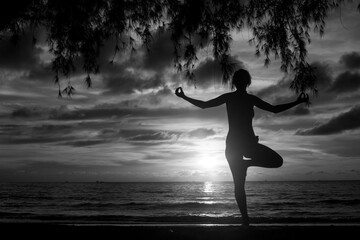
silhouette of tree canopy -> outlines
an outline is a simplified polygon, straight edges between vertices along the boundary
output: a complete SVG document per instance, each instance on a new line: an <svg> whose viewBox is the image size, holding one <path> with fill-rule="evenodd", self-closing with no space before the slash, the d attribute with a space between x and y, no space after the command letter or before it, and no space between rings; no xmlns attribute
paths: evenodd
<svg viewBox="0 0 360 240"><path fill-rule="evenodd" d="M91 84L90 74L95 74L99 72L99 53L105 41L111 38L115 38L114 55L125 48L136 49L136 41L140 40L149 49L153 33L170 32L174 48L174 66L180 71L184 71L189 79L195 79L193 71L196 65L198 50L204 47L204 43L212 45L213 57L219 61L223 74L223 82L228 83L234 69L234 64L231 60L230 53L231 33L235 30L241 31L247 28L253 33L249 43L254 46L256 55L264 58L264 65L268 65L272 56L281 60L281 71L286 72L293 71L295 76L290 87L297 92L310 91L316 92L315 78L312 68L307 61L307 51L306 47L311 41L309 32L314 31L324 35L325 21L328 13L343 4L346 0L226 0L73 0L26 0L10 8L3 9L0 24L0 33L2 38L10 37L14 42L20 36L24 28L45 28L49 50L54 56L52 63L52 69L55 75L55 82L59 84L59 74L67 76L76 70L75 61L81 57L83 71L88 74L85 80L89 88ZM63 91L71 95L73 89L69 86Z"/></svg>

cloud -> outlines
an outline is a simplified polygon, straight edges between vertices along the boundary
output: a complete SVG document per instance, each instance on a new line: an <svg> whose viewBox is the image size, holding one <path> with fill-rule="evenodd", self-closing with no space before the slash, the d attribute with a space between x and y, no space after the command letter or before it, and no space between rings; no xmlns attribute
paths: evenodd
<svg viewBox="0 0 360 240"><path fill-rule="evenodd" d="M143 68L156 71L162 71L166 68L172 66L173 62L174 45L171 40L171 32L167 32L163 33L154 33L152 42L151 42L149 47L149 51L145 50L143 61Z"/></svg>
<svg viewBox="0 0 360 240"><path fill-rule="evenodd" d="M332 75L333 73L331 68L328 63L316 61L314 62L312 62L311 65L314 69L314 73L316 77L316 86L319 90L321 92L324 90L322 89L327 89L331 83L333 78Z"/></svg>
<svg viewBox="0 0 360 240"><path fill-rule="evenodd" d="M292 98L293 96L288 96L293 94L289 88L291 84L292 78L289 74L281 79L275 84L274 84L262 89L255 94L261 98L268 98L273 99L275 104L279 103L283 103L284 101L288 101L290 97ZM316 77L316 86L321 93L324 89L328 89L331 84L332 80L332 72L330 66L326 63L316 61L311 63L311 65L314 69L314 73Z"/></svg>
<svg viewBox="0 0 360 240"><path fill-rule="evenodd" d="M37 136L31 135L29 136L16 136L9 138L10 139L0 141L1 143L8 144L27 144L46 143L44 144L50 143L54 143L58 142L67 141L73 139L73 137L69 136L48 136L50 135L42 136Z"/></svg>
<svg viewBox="0 0 360 240"><path fill-rule="evenodd" d="M91 146L95 145L102 144L110 142L109 140L103 139L95 139L91 140L87 140L71 141L60 144L63 145L67 145L75 147L82 147Z"/></svg>
<svg viewBox="0 0 360 240"><path fill-rule="evenodd" d="M303 130L299 130L295 133L298 135L326 135L338 133L348 130L351 130L356 129L360 127L360 105L357 105L349 110L349 111L342 113L337 116L334 117L327 122L313 128Z"/></svg>
<svg viewBox="0 0 360 240"><path fill-rule="evenodd" d="M172 140L174 137L174 135L167 132L161 131L163 132L157 132L150 134L144 134L136 136L129 138L128 139L128 140L135 141L155 141Z"/></svg>
<svg viewBox="0 0 360 240"><path fill-rule="evenodd" d="M23 125L16 125L9 124L0 126L0 131L3 137L0 141L0 143L7 144L23 144L46 143L54 143L58 142L67 141L72 139L75 137L70 135L74 130L76 126L66 125L60 125L62 124L54 125L48 124L35 126Z"/></svg>
<svg viewBox="0 0 360 240"><path fill-rule="evenodd" d="M347 71L345 71L337 76L331 86L329 87L328 92L342 93L349 92L353 92L359 89L360 87L360 74L358 73L354 73Z"/></svg>
<svg viewBox="0 0 360 240"><path fill-rule="evenodd" d="M51 68L51 64L42 64L38 63L40 64L35 65L28 73L26 77L28 79L38 81L47 81L49 82L54 81L54 77L55 75Z"/></svg>
<svg viewBox="0 0 360 240"><path fill-rule="evenodd" d="M159 90L154 90L151 92L147 94L143 94L133 101L133 103L139 104L141 106L147 106L151 105L154 106L158 106L163 102L169 98L166 98L170 96L174 96L174 90L171 89L166 85L159 88L157 89ZM127 102L130 103L131 103L131 101Z"/></svg>
<svg viewBox="0 0 360 240"><path fill-rule="evenodd" d="M4 39L0 41L0 53L1 51L0 60L0 67L3 68L15 70L28 70L32 68L37 65L40 61L39 55L42 53L42 49L33 44L33 40L31 32L25 32L24 35L20 36L19 40L15 44L8 39Z"/></svg>
<svg viewBox="0 0 360 240"><path fill-rule="evenodd" d="M117 130L113 128L101 128L101 126L106 125L107 121L102 121L97 124L86 122L65 125L59 124L48 124L31 126L23 125L6 125L0 126L0 132L4 137L0 142L4 144L24 144L47 143L77 147L83 147L121 141L134 142L151 142L155 143L161 141L176 140L183 133L178 131L170 131L151 129L123 129ZM107 125L115 125L111 123Z"/></svg>
<svg viewBox="0 0 360 240"><path fill-rule="evenodd" d="M217 133L212 129L203 128L199 128L194 130L193 130L188 133L188 136L191 138L207 138L207 137L215 135Z"/></svg>
<svg viewBox="0 0 360 240"><path fill-rule="evenodd" d="M129 119L134 118L155 118L172 119L187 118L210 119L221 119L225 120L226 116L225 107L221 107L205 109L189 108L181 108L163 107L159 108L131 107L122 107L120 102L119 104L107 104L97 105L93 107L81 109L75 109L71 110L66 107L62 107L51 110L49 114L49 119L54 120L78 120L107 119L114 119L125 118Z"/></svg>
<svg viewBox="0 0 360 240"><path fill-rule="evenodd" d="M165 31L159 30L153 33L153 38L149 46L149 51L145 50L146 51L143 56L143 66L145 69L157 71L162 71L168 67L172 67L174 59L174 44L172 40L171 41L172 35L172 31ZM196 49L200 49L209 44L210 40L209 38L204 38L197 34L193 34L192 37L192 43ZM178 54L183 55L185 51L185 44L182 44ZM141 49L144 50L145 46Z"/></svg>
<svg viewBox="0 0 360 240"><path fill-rule="evenodd" d="M357 52L352 52L350 53L349 53L342 55L340 59L340 63L342 63L349 69L359 69L360 67L360 54Z"/></svg>
<svg viewBox="0 0 360 240"><path fill-rule="evenodd" d="M148 129L130 129L126 130L121 130L119 135L124 137L128 140L133 141L161 141L174 140L178 138L181 133L180 132L172 131L163 131Z"/></svg>
<svg viewBox="0 0 360 240"><path fill-rule="evenodd" d="M150 89L157 88L165 84L162 75L158 73L156 74L151 74L146 72L142 72L140 67L135 69L131 67L127 64L121 64L123 65L114 64L112 71L108 71L102 74L106 89L105 94L111 93L112 94L116 93L120 93L129 94L134 93L137 91L142 91Z"/></svg>
<svg viewBox="0 0 360 240"><path fill-rule="evenodd" d="M173 43L171 40L171 32L159 33L155 32L153 41L150 44L148 52L143 46L130 56L120 63L115 63L111 65L106 65L101 71L105 85L107 89L106 94L122 93L129 94L146 90L150 90L165 86L171 82L175 82L179 80L179 74L172 74L164 70L172 68L174 57L174 48ZM200 87L208 87L212 84L209 73L209 69L216 72L214 76L218 79L221 79L222 75L220 65L217 61L211 60L207 60L200 63L200 65L195 71L199 81L198 82ZM199 37L195 37L193 44L199 49L201 41ZM239 61L232 57L232 61L242 66Z"/></svg>
<svg viewBox="0 0 360 240"><path fill-rule="evenodd" d="M212 58L208 58L201 62L200 62L196 69L195 68L194 72L196 79L196 85L203 88L207 88L211 86L215 83L220 83L222 78L223 74L220 63L218 60ZM230 57L230 62L231 62L236 65L235 70L239 68L245 68L245 66L243 62L238 60L234 57Z"/></svg>
<svg viewBox="0 0 360 240"><path fill-rule="evenodd" d="M124 51L120 52L119 55L120 60L116 61L112 64L102 64L101 75L106 89L105 94L116 94L121 93L130 94L138 92L143 92L147 90L155 90L161 87L167 86L166 83L172 82L177 80L177 77L171 76L165 70L172 67L173 63L173 44L171 40L171 32L159 33L156 32L152 34L154 37L149 47L149 51L148 52L145 46L139 47L136 51L131 53ZM102 57L100 62L105 62L106 57Z"/></svg>
<svg viewBox="0 0 360 240"><path fill-rule="evenodd" d="M72 125L52 124L43 124L45 125L36 126L33 128L33 132L34 132L37 134L61 134L59 133L66 134L71 133L73 130L77 128L77 126L76 124Z"/></svg>
<svg viewBox="0 0 360 240"><path fill-rule="evenodd" d="M291 93L289 89L290 83L290 79L286 76L281 79L275 84L274 84L262 89L255 93L256 96L262 99L266 99L266 100L270 101L271 104L275 104L284 103L284 101L289 101L289 94Z"/></svg>
<svg viewBox="0 0 360 240"><path fill-rule="evenodd" d="M96 106L92 108L71 110L63 107L56 109L51 110L49 114L49 119L56 120L86 120L97 119L112 118L116 117L117 118L124 117L130 114L140 114L142 109L119 108L112 107L112 108L107 107L103 106Z"/></svg>
<svg viewBox="0 0 360 240"><path fill-rule="evenodd" d="M40 109L36 108L27 107L23 106L25 107L21 107L15 110L11 113L11 117L14 118L28 118L37 117L42 115L42 111Z"/></svg>
<svg viewBox="0 0 360 240"><path fill-rule="evenodd" d="M280 117L283 116L301 116L308 115L310 114L310 110L305 104L301 104L289 110L282 112L276 115Z"/></svg>
<svg viewBox="0 0 360 240"><path fill-rule="evenodd" d="M332 137L331 139L327 138L324 139L320 142L318 142L314 143L314 148L315 148L329 154L333 154L338 156L341 157L356 157L360 156L360 148L358 147L353 147L355 146L359 146L360 144L360 137L354 135L357 135L355 134L351 136L345 136L339 135L336 137Z"/></svg>

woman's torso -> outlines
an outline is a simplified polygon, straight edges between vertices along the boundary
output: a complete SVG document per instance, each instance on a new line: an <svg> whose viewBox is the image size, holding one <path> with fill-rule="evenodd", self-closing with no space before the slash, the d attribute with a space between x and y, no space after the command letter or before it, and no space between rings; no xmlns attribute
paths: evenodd
<svg viewBox="0 0 360 240"><path fill-rule="evenodd" d="M254 107L252 95L245 92L234 92L229 94L226 102L227 112L228 117L229 129L226 142L228 146L236 143L236 145L240 144L244 144L255 141L256 137L252 125L252 120L254 116Z"/></svg>

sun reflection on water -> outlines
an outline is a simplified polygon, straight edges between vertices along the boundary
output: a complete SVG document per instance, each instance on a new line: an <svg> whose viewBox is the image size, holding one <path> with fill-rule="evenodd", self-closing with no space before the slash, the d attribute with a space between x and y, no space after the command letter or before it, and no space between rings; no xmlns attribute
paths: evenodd
<svg viewBox="0 0 360 240"><path fill-rule="evenodd" d="M213 193L214 191L214 187L212 182L204 182L203 192L206 193Z"/></svg>

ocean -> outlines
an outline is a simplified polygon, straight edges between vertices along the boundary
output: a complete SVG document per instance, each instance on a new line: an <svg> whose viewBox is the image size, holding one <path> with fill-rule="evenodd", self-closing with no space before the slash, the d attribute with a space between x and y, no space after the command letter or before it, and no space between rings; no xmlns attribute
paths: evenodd
<svg viewBox="0 0 360 240"><path fill-rule="evenodd" d="M195 182L117 183L97 182L95 183L0 183L0 222L35 222L39 221L69 223L117 223L121 224L146 223L241 223L241 218L234 197L233 182ZM316 182L247 182L246 187L249 215L253 223L360 223L360 181L318 181Z"/></svg>

